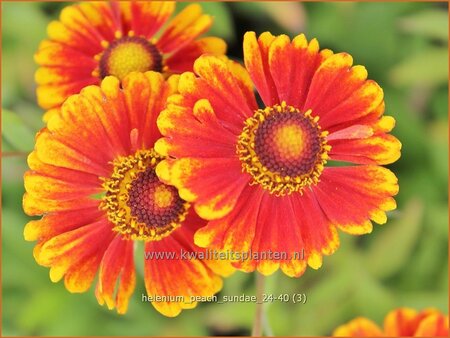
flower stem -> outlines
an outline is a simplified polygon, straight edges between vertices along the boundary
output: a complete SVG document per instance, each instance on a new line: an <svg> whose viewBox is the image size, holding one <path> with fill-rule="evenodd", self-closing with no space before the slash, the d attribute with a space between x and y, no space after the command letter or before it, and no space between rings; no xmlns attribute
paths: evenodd
<svg viewBox="0 0 450 338"><path fill-rule="evenodd" d="M3 152L1 153L1 157L27 157L29 153L28 152L12 151L10 152Z"/></svg>
<svg viewBox="0 0 450 338"><path fill-rule="evenodd" d="M265 336L269 337L273 337L274 336L273 331L268 320L267 313L267 306L264 306L263 311L263 331L265 332ZM267 305L266 303L265 305Z"/></svg>
<svg viewBox="0 0 450 338"><path fill-rule="evenodd" d="M263 275L257 272L256 273L256 295L257 299L256 308L255 318L252 331L252 336L257 337L262 335L263 331L264 317L264 308L263 297L265 280Z"/></svg>

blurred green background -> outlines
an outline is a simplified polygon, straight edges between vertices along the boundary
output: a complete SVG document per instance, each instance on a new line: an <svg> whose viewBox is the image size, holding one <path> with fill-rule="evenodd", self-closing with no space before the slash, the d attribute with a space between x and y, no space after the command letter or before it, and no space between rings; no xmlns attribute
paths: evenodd
<svg viewBox="0 0 450 338"><path fill-rule="evenodd" d="M380 323L387 312L396 307L405 306L421 309L432 306L448 313L448 8L446 3L291 3L283 2L223 3L202 3L206 12L215 15L215 26L208 34L224 37L229 44L229 54L236 59L242 58L242 36L245 31L253 30L259 33L268 30L275 34L287 33L292 37L303 31L309 39L316 37L323 48L349 52L357 64L365 65L371 77L384 88L387 114L396 117L397 125L393 133L403 142L402 158L390 167L399 177L398 209L391 213L387 225L375 226L372 235L353 237L341 233L341 247L332 257L325 257L323 267L317 271L310 269L299 279L292 279L278 272L267 278L267 291L275 294L300 292L308 295L305 305L277 303L266 304L269 323L275 335L329 335L335 327L357 316L366 316ZM62 283L53 284L48 278L48 269L37 265L32 256L33 243L24 242L22 232L27 219L22 210L23 174L26 169L26 154L33 149L34 135L41 126L42 110L36 106L33 55L39 43L46 35L46 24L68 3L2 2L2 289L2 335L249 335L255 308L253 303L201 304L197 309L185 311L176 319L164 318L150 304L141 302L144 285L140 275L127 315L120 316L97 304L92 289L85 294L69 294ZM255 294L254 275L239 272L225 281L223 295Z"/></svg>

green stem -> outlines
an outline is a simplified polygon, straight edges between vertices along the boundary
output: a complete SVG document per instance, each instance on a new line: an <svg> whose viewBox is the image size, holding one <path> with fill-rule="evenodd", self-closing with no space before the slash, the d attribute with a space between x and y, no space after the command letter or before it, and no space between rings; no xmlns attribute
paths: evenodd
<svg viewBox="0 0 450 338"><path fill-rule="evenodd" d="M256 273L256 295L257 299L256 308L255 318L252 331L252 336L257 337L261 337L263 332L264 316L265 318L264 312L264 308L263 297L265 280L263 275L257 272Z"/></svg>
<svg viewBox="0 0 450 338"><path fill-rule="evenodd" d="M1 153L1 157L27 157L29 153L25 152L16 151L13 151L9 152L3 152Z"/></svg>
<svg viewBox="0 0 450 338"><path fill-rule="evenodd" d="M266 336L268 337L272 337L274 336L273 331L268 320L267 311L267 307L266 305L263 309L263 331L264 331Z"/></svg>

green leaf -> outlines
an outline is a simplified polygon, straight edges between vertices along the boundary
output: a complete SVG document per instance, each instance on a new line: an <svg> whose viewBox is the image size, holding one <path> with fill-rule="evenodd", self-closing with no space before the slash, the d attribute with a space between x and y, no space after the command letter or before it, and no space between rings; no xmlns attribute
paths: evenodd
<svg viewBox="0 0 450 338"><path fill-rule="evenodd" d="M25 100L17 100L14 102L13 111L17 113L17 114L30 129L35 133L45 126L45 124L42 119L44 111L36 105L35 100L32 102Z"/></svg>
<svg viewBox="0 0 450 338"><path fill-rule="evenodd" d="M448 162L448 142L449 138L448 131L448 121L437 121L429 124L428 128L428 132L429 138L427 144L429 149L430 159L430 166L433 168L436 175L435 180L437 182L441 182L443 190L447 191L449 167Z"/></svg>
<svg viewBox="0 0 450 338"><path fill-rule="evenodd" d="M3 50L2 55L2 92L5 96L4 106L11 107L11 105L16 103L18 97L24 96L30 100L35 100L35 92L34 73L37 67L33 60L33 54L38 48L39 44L46 36L46 28L48 21L42 12L35 3L27 2L2 2L2 46Z"/></svg>
<svg viewBox="0 0 450 338"><path fill-rule="evenodd" d="M408 261L413 264L405 264L402 268L401 273L396 280L399 289L403 291L424 290L437 290L439 287L439 277L441 273L448 265L448 261L446 258L448 250L448 234L447 230L448 224L448 211L443 207L447 206L443 204L440 208L433 205L427 207L423 223L424 227L420 235L420 240L415 247Z"/></svg>
<svg viewBox="0 0 450 338"><path fill-rule="evenodd" d="M448 225L449 210L448 207L448 197L440 203L434 203L428 207L425 219L428 232L432 233L432 237L434 241L437 245L436 241L440 241L443 247L447 246L447 240L449 232ZM448 183L444 185L447 187ZM439 263L443 263L441 260Z"/></svg>
<svg viewBox="0 0 450 338"><path fill-rule="evenodd" d="M316 275L317 280L309 287L305 286L298 292L305 293L307 297L306 304L286 304L276 303L271 309L273 314L277 309L287 323L271 321L273 325L274 332L289 335L293 334L303 336L329 335L335 326L346 313L351 310L353 304L350 299L354 293L354 287L349 281L360 277L356 272L357 263L350 260L351 255L347 256L346 252L341 251L338 255L347 257L347 262L340 261L340 257L327 257L323 260L328 264L331 260L335 262L339 261L339 270L331 271L324 271L320 269L317 271L307 271L306 273ZM283 326L287 325L293 320L285 315L288 305L291 305L291 310L295 315L292 325L291 331L283 330ZM304 285L301 278L295 282L300 286ZM320 321L317 320L319 312ZM278 292L283 293L284 289Z"/></svg>
<svg viewBox="0 0 450 338"><path fill-rule="evenodd" d="M379 233L374 238L370 245L366 254L367 263L367 268L376 278L386 278L391 276L401 269L406 263L410 257L418 238L422 224L423 210L424 212L423 202L416 198L411 198L407 203L401 212L401 217L390 222L382 226L382 229L378 229Z"/></svg>
<svg viewBox="0 0 450 338"><path fill-rule="evenodd" d="M2 109L2 138L3 138L18 151L31 152L34 147L34 133L27 127L22 119L16 114L6 109Z"/></svg>
<svg viewBox="0 0 450 338"><path fill-rule="evenodd" d="M386 313L396 306L394 302L395 296L395 292L381 284L379 280L366 273L360 273L358 277L358 284L355 288L354 292L356 313L361 316L373 319L382 319L377 317L382 313ZM372 304L369 306L366 304Z"/></svg>
<svg viewBox="0 0 450 338"><path fill-rule="evenodd" d="M2 104L7 106L11 106L19 95L20 91L20 86L18 78L16 73L14 64L15 54L10 52L2 52L1 75L2 86L1 91L2 100Z"/></svg>
<svg viewBox="0 0 450 338"><path fill-rule="evenodd" d="M316 36L322 48L329 48L338 52L346 51L353 56L355 64L363 64L368 70L370 78L380 81L385 75L385 69L390 67L398 60L399 46L402 42L398 34L394 34L395 20L399 13L411 4L359 2L342 2L318 3L314 2L305 4L307 9L312 8L308 11L307 24L307 33L308 40Z"/></svg>
<svg viewBox="0 0 450 338"><path fill-rule="evenodd" d="M413 86L428 87L432 87L448 83L448 49L443 47L429 47L429 48L406 59L392 68L389 75L392 83L399 87L409 87Z"/></svg>
<svg viewBox="0 0 450 338"><path fill-rule="evenodd" d="M210 29L206 33L205 35L210 36L217 36L229 41L230 42L234 41L235 37L235 32L231 12L227 4L220 2L201 2L200 4L203 10L203 13L213 16L213 23ZM174 16L181 12L185 8L191 4L188 2L178 2L175 11L173 15Z"/></svg>
<svg viewBox="0 0 450 338"><path fill-rule="evenodd" d="M223 303L215 303L208 307L208 310L205 314L205 321L208 325L217 329L220 331L226 331L227 328L246 327L250 327L253 321L254 315L255 304L247 302L225 302ZM237 271L234 274L227 278L223 288L218 295L218 300L221 301L224 296L237 296L242 294L251 295L256 295L253 287L255 274L249 274ZM251 289L246 287L247 282L250 282Z"/></svg>
<svg viewBox="0 0 450 338"><path fill-rule="evenodd" d="M44 15L35 4L27 2L20 3L9 2L7 3L2 3L2 20L3 18L2 27L4 36L6 39L2 41L2 45L7 44L8 49L17 49L21 51L34 52L37 48L40 42L46 35L47 18Z"/></svg>
<svg viewBox="0 0 450 338"><path fill-rule="evenodd" d="M435 93L432 99L431 105L433 114L433 117L447 121L448 117L449 100L448 95L448 88L441 88L440 90Z"/></svg>
<svg viewBox="0 0 450 338"><path fill-rule="evenodd" d="M392 133L402 142L401 157L399 161L394 164L396 168L403 169L402 175L415 176L418 166L423 170L427 172L426 163L423 159L427 157L427 148L426 144L427 140L425 124L421 116L412 112L405 90L393 89L387 86L383 88L385 97L386 109L386 115L392 115L396 120L396 125ZM414 190L416 186L413 182L409 188ZM414 172L410 170L412 163L415 168ZM399 198L409 195L406 194L400 194Z"/></svg>
<svg viewBox="0 0 450 338"><path fill-rule="evenodd" d="M428 205L440 202L442 199L440 189L444 190L445 187L440 188L435 180L436 176L430 169L429 159L427 155L420 160L424 162L423 166L421 163L414 163L410 161L405 163L410 163L410 168L414 167L414 170L409 169L405 169L405 171L399 171L398 173L400 188L400 193L396 198L401 205L409 200L411 196L420 196L422 200Z"/></svg>
<svg viewBox="0 0 450 338"><path fill-rule="evenodd" d="M139 277L144 278L144 263L145 265L144 259L145 261L144 247L143 243L142 243L138 241L135 244L134 259L135 257L135 265L136 271Z"/></svg>
<svg viewBox="0 0 450 338"><path fill-rule="evenodd" d="M401 30L408 33L429 38L443 40L441 41L448 42L448 14L446 11L434 9L429 9L404 17L399 20L399 26Z"/></svg>
<svg viewBox="0 0 450 338"><path fill-rule="evenodd" d="M31 254L33 244L25 241L23 235L23 229L25 225L29 220L27 216L25 216L21 209L20 203L21 199L20 199L17 207L11 203L6 207L2 207L2 215L1 217L3 226L2 229L2 237L5 242L3 246L7 254L14 252L14 258L21 262L22 266L28 263L34 265L34 260ZM18 269L10 273L17 277L16 273L25 272ZM13 269L16 268L9 264L6 264Z"/></svg>
<svg viewBox="0 0 450 338"><path fill-rule="evenodd" d="M222 38L231 42L235 40L235 32L233 22L230 11L228 5L222 2L202 2L201 5L205 13L213 16L214 20L211 28L207 34L211 36L217 36Z"/></svg>
<svg viewBox="0 0 450 338"><path fill-rule="evenodd" d="M418 291L401 293L398 294L398 306L404 306L411 307L417 309L423 309L432 307L440 310L445 314L448 310L448 294L445 292L435 292L435 290L422 290ZM448 289L448 283L447 286Z"/></svg>
<svg viewBox="0 0 450 338"><path fill-rule="evenodd" d="M447 290L441 298L442 299L448 299L448 294L449 276L449 272L448 257L447 260L445 263L441 272L441 275L439 279L438 278L439 285L441 290ZM448 306L449 305L445 306L448 307ZM448 239L448 234L447 237Z"/></svg>
<svg viewBox="0 0 450 338"><path fill-rule="evenodd" d="M32 332L37 330L41 330L50 326L52 322L51 318L61 311L62 303L62 299L54 296L57 294L66 298L61 289L56 287L49 282L48 283L46 288L40 287L31 294L30 297L24 305L22 310L18 319L21 327L27 332ZM36 311L39 307L40 311Z"/></svg>

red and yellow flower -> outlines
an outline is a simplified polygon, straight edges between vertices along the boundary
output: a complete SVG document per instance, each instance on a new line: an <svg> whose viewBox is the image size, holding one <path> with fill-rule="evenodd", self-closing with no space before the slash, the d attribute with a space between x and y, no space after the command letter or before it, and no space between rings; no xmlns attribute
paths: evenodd
<svg viewBox="0 0 450 338"><path fill-rule="evenodd" d="M183 309L196 307L196 302L191 302L191 296L209 296L219 291L222 285L221 275L228 275L233 269L224 261L210 261L199 259L183 259L181 251L192 253L205 252L193 243L194 232L204 224L187 202L180 198L175 187L160 182L155 173L155 167L163 158L153 150L154 141L160 137L156 124L157 116L164 106L166 98L177 88L178 75L171 76L166 82L162 74L154 72L128 74L122 81L112 76L105 77L100 86L91 85L85 88L79 94L71 96L49 120L47 126L37 134L35 150L28 157L29 170L24 177L26 191L22 207L29 216L43 215L42 219L29 221L23 233L27 241L38 241L33 253L37 262L50 268L50 278L54 283L64 278L66 288L71 292L83 292L88 289L99 270L96 296L99 302L122 313L126 312L129 299L135 286L134 251L139 241L144 243L146 252L154 254L153 259L146 259L144 266L145 284L148 295L160 298L152 305L166 316L175 316ZM174 301L176 295L184 298Z"/></svg>
<svg viewBox="0 0 450 338"><path fill-rule="evenodd" d="M427 309L420 312L410 308L401 308L388 313L384 321L384 329L380 328L377 324L367 318L361 317L356 318L347 323L340 326L333 332L333 336L346 337L396 337L400 336L404 337L408 336L421 337L448 337L449 322L448 317L444 315L439 311L435 309Z"/></svg>
<svg viewBox="0 0 450 338"><path fill-rule="evenodd" d="M189 5L170 21L168 21L175 8L175 2L169 1L131 1L109 2L98 1L96 2L84 2L64 8L61 13L59 21L52 21L48 27L48 39L42 42L35 56L36 61L40 67L36 72L35 79L38 85L37 90L38 103L42 108L50 110L45 119L61 105L68 96L79 93L81 89L88 85L97 84L107 75L113 75L122 80L130 71L146 72L151 70L161 72L167 75L192 70L192 65L196 58L205 52L223 54L227 49L224 41L215 37L197 38L209 29L212 23L211 16L203 14L201 7L197 4Z"/></svg>
<svg viewBox="0 0 450 338"><path fill-rule="evenodd" d="M373 221L381 224L386 222L386 212L397 207L393 197L398 191L397 177L381 165L391 163L399 159L401 144L395 137L387 133L394 128L395 119L384 115L383 91L377 83L367 79L367 70L361 66L353 66L350 54L321 50L315 38L308 43L303 34L291 40L285 35L274 36L267 32L256 38L255 33L249 31L244 38L244 67L223 57L203 55L194 63L194 71L181 74L179 82L179 93L169 97L167 106L158 119L158 127L165 137L157 141L155 150L168 158L157 166L156 173L165 182L175 185L184 199L194 203L198 214L210 222L196 232L195 243L200 246L220 250L239 252L252 252L252 259L236 262L236 266L245 271L257 270L266 275L280 268L289 276L300 276L308 265L318 269L322 263L322 255L332 254L339 245L337 229L356 235L370 233ZM355 165L331 166L327 161L344 161ZM254 84L265 107L259 108L254 92ZM269 251L279 253L267 260ZM300 251L305 259L298 259Z"/></svg>

